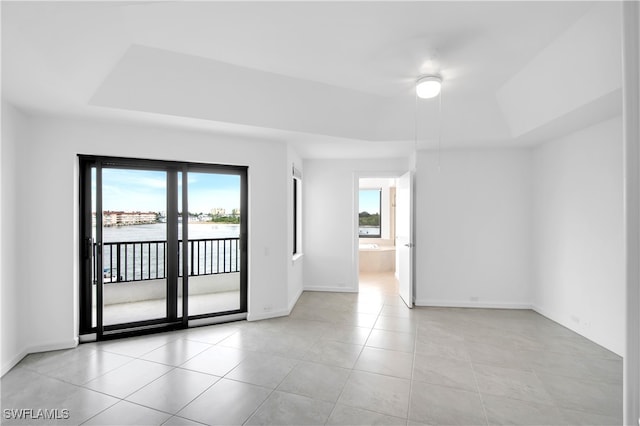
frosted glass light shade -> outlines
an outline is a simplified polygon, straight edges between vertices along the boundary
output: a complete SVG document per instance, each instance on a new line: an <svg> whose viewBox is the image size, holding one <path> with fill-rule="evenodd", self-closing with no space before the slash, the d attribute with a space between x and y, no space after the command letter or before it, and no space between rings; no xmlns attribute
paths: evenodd
<svg viewBox="0 0 640 426"><path fill-rule="evenodd" d="M422 99L427 99L432 98L436 96L440 93L441 87L441 78L437 76L426 76L418 79L416 86L416 92L418 97Z"/></svg>

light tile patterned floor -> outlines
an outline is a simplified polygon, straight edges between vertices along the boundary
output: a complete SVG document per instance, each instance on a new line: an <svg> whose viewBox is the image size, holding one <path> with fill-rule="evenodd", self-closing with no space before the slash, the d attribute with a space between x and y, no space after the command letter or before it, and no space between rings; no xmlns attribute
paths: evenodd
<svg viewBox="0 0 640 426"><path fill-rule="evenodd" d="M505 424L540 425L595 425L622 424L622 358L531 311L428 308L407 309L397 295L394 276L362 276L360 294L304 292L290 317L256 322L242 322L101 343L84 344L75 349L30 355L1 380L3 424L172 425L222 424L401 425L494 425ZM69 419L8 421L5 409L68 409Z"/></svg>

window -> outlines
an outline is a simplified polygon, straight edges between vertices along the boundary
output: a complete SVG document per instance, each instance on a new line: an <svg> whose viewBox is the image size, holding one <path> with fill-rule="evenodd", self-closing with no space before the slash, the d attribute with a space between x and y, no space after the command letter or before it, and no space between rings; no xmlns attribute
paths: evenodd
<svg viewBox="0 0 640 426"><path fill-rule="evenodd" d="M301 207L302 177L302 173L293 166L292 192L293 198L292 202L293 212L293 244L292 253L295 257L296 254L301 254L302 250L302 246L301 237L302 233L301 220Z"/></svg>
<svg viewBox="0 0 640 426"><path fill-rule="evenodd" d="M359 194L359 237L364 238L381 238L381 212L382 190L379 188L375 189L360 189Z"/></svg>

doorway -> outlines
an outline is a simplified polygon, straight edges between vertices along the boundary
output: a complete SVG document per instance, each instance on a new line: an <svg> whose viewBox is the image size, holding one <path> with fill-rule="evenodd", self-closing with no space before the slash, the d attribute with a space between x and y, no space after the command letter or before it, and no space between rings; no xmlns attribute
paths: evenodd
<svg viewBox="0 0 640 426"><path fill-rule="evenodd" d="M413 308L414 296L414 275L413 198L413 172L409 171L403 174L393 175L388 174L363 176L357 176L354 201L356 221L355 267L359 291L370 290L393 296L398 296L409 308Z"/></svg>
<svg viewBox="0 0 640 426"><path fill-rule="evenodd" d="M358 230L357 238L358 242L358 276L359 288L361 292L373 291L389 295L397 295L398 291L396 247L396 181L396 177L390 176L378 177L359 177L358 182L358 190L357 194L358 206L357 210Z"/></svg>
<svg viewBox="0 0 640 426"><path fill-rule="evenodd" d="M185 328L193 324L245 318L247 310L247 167L90 156L80 156L80 340L104 339L167 329Z"/></svg>

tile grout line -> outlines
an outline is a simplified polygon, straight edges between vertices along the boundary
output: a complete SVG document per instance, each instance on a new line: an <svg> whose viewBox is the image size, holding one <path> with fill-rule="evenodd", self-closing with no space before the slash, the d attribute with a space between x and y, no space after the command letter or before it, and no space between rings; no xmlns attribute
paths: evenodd
<svg viewBox="0 0 640 426"><path fill-rule="evenodd" d="M539 377L537 372L532 367L532 373L535 378L540 382L543 387L545 391L549 396L553 407L557 409L563 419L567 420L564 411L563 407L559 406L556 401L552 394L548 391L547 386L543 380Z"/></svg>
<svg viewBox="0 0 640 426"><path fill-rule="evenodd" d="M413 347L412 367L411 370L410 385L408 403L407 409L406 424L408 426L410 419L411 403L413 395L414 382L415 364L417 352L416 353L417 347L417 340L419 325L417 322L414 334Z"/></svg>
<svg viewBox="0 0 640 426"><path fill-rule="evenodd" d="M353 374L355 365L356 365L359 358L367 342L371 335L373 328L379 316L379 312L376 318L376 320L369 330L367 337L364 342L356 360L353 365L349 370L348 376L335 403L331 413L325 422L325 426L331 417L337 406L345 390L347 385ZM381 306L380 311L383 310Z"/></svg>
<svg viewBox="0 0 640 426"><path fill-rule="evenodd" d="M480 400L484 416L486 426L487 425L489 425L488 417L484 399L482 394L480 391L479 382L477 376L476 371L473 365L473 360L472 362L471 357L469 354L472 371L474 377L474 381L476 386L476 390ZM466 341L464 341L465 347L466 349Z"/></svg>
<svg viewBox="0 0 640 426"><path fill-rule="evenodd" d="M369 331L366 338L361 346L360 352L359 352L357 357L351 368L349 368L349 373L335 402L331 412L327 418L324 423L326 425L331 417L335 411L337 405L345 390L347 385L353 374L354 368L358 361L370 337L379 316L378 312L376 319L371 327L368 327ZM379 312L383 309L381 306ZM358 328L358 325L353 326Z"/></svg>
<svg viewBox="0 0 640 426"><path fill-rule="evenodd" d="M274 387L266 397L247 417L242 423L242 425L246 425L249 420L261 409L276 391L281 384L286 380L286 378L290 376L294 369L298 366L300 362L304 362L304 359L299 359L297 364L292 368L278 384L278 385ZM309 349L305 352L305 356L312 346L319 342L315 342L309 345ZM227 373L227 374L237 368L237 366ZM318 336L318 341L322 340ZM226 379L229 380L234 380L232 379Z"/></svg>
<svg viewBox="0 0 640 426"><path fill-rule="evenodd" d="M148 383L128 394L124 397L120 397L110 394L106 393L106 392L80 386L81 388L89 391L94 392L113 398L118 399L118 401L86 420L81 424L83 424L105 411L124 401L125 402L143 407L152 410L167 414L168 414L172 417L176 415L170 412L158 409L154 407L150 407L140 403L128 400L127 398L145 387L158 380L162 377L177 369L179 367L172 367L170 370Z"/></svg>
<svg viewBox="0 0 640 426"><path fill-rule="evenodd" d="M334 407L334 411L346 387L346 384L351 377L354 372L360 372L393 379L408 380L411 384L411 379L402 378L385 374L363 370L354 369L357 363L357 359L355 364L354 362L354 367L350 369L350 373L348 378L338 398ZM408 422L408 409L407 412L407 416L404 418L374 410L366 408L358 407L348 405L346 406L369 412L379 415L391 417L405 420L405 424L409 423ZM388 330L380 329L375 329L375 324L380 316L385 316L382 313L382 308L387 304L383 303L383 305L379 312L377 316L376 321L370 330L369 335L362 346L361 353L367 346L366 344L371 334L375 330L379 330L397 332L397 331ZM381 349L386 350L386 349L369 346L371 348ZM393 304L388 306L394 306Z"/></svg>
<svg viewBox="0 0 640 426"><path fill-rule="evenodd" d="M214 377L218 377L218 379L197 395L187 403L180 408L177 412L172 414L172 418L173 417L177 416L183 418L194 421L198 423L202 423L198 421L197 420L182 416L178 416L178 414L181 411L186 407L192 403L202 395L210 389L222 379L222 378L218 376L214 376ZM184 369L187 371L191 371L192 370L188 370ZM180 367L176 367L176 369L178 368ZM202 373L200 374L204 374L206 373ZM167 421L170 420L169 418Z"/></svg>
<svg viewBox="0 0 640 426"><path fill-rule="evenodd" d="M179 365L166 364L161 362L144 359L142 357L150 353L165 347L179 340L186 340L182 336L167 342L167 343L142 354L136 357L131 361L126 363L121 366L109 371L109 373L132 362L138 360L171 367L169 370L150 382L133 391L122 398L103 392L82 386L82 388L108 396L119 399L119 401L88 419L85 422L98 415L110 408L123 401L156 411L170 415L169 419L164 422L168 421L173 417L177 415L177 413L173 413L128 400L127 398L175 370L179 369L183 370L196 372L202 374L206 374L213 377L218 377L218 379L181 408L178 412L192 402L203 393L207 391L211 387L220 380L219 376L212 375L205 373L186 369L179 367L192 358L216 345L206 344L211 346L199 352ZM118 355L131 357L130 355L116 354ZM197 342L201 344L205 342Z"/></svg>

